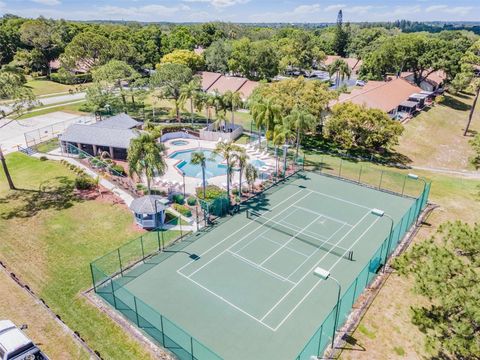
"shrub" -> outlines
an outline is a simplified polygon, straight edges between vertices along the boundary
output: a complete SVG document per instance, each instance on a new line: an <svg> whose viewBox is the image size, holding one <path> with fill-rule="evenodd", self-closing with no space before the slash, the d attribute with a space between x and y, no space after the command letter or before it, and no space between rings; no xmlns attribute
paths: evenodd
<svg viewBox="0 0 480 360"><path fill-rule="evenodd" d="M206 199L204 200L211 200L215 199L219 197L223 197L226 195L226 191L225 191L221 188L215 185L208 185L206 188ZM203 189L204 188L200 187L196 189L197 198L203 199Z"/></svg>
<svg viewBox="0 0 480 360"><path fill-rule="evenodd" d="M58 83L69 85L79 84L89 82L93 81L92 80L92 75L88 73L86 74L72 74L71 72L64 70L66 69L61 69L57 72L59 73L54 73L50 75L50 80L51 80Z"/></svg>
<svg viewBox="0 0 480 360"><path fill-rule="evenodd" d="M232 194L234 195L238 195L239 193L238 188L236 187L232 189Z"/></svg>
<svg viewBox="0 0 480 360"><path fill-rule="evenodd" d="M82 176L77 176L75 180L75 188L79 190L89 190L95 188L97 185L97 181L89 176L81 175Z"/></svg>
<svg viewBox="0 0 480 360"><path fill-rule="evenodd" d="M39 160L41 161L45 161L49 159L45 156L40 156Z"/></svg>
<svg viewBox="0 0 480 360"><path fill-rule="evenodd" d="M136 183L136 188L137 190L142 191L146 193L148 190L148 189L144 184L138 183L137 185Z"/></svg>
<svg viewBox="0 0 480 360"><path fill-rule="evenodd" d="M123 167L119 165L113 164L110 168L114 174L115 175L119 174L124 175L126 175L126 173Z"/></svg>
<svg viewBox="0 0 480 360"><path fill-rule="evenodd" d="M172 197L172 202L178 204L183 205L185 203L185 199L183 195L181 194L174 194Z"/></svg>
<svg viewBox="0 0 480 360"><path fill-rule="evenodd" d="M178 204L179 203L174 203L173 206L174 209L183 215L187 217L191 217L192 215L192 213L190 209L184 205Z"/></svg>
<svg viewBox="0 0 480 360"><path fill-rule="evenodd" d="M193 196L191 196L187 198L187 204L190 206L195 206L197 202L197 199Z"/></svg>
<svg viewBox="0 0 480 360"><path fill-rule="evenodd" d="M445 100L445 96L441 95L439 95L435 97L435 102L439 104L443 103Z"/></svg>

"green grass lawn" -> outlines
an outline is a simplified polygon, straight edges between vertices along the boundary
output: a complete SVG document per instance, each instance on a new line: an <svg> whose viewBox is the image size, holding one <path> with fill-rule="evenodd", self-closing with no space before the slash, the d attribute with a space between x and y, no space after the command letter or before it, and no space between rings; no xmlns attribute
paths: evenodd
<svg viewBox="0 0 480 360"><path fill-rule="evenodd" d="M454 96L446 93L446 100L443 104L435 106L427 111L422 112L407 123L399 145L396 150L410 158L413 165L446 168L456 170L475 170L470 160L474 154L469 143L470 136L464 137L463 133L468 117L469 110L473 100L472 96L462 95ZM471 129L475 131L480 131L480 110L478 106L473 118Z"/></svg>
<svg viewBox="0 0 480 360"><path fill-rule="evenodd" d="M72 91L78 91L85 87L85 84L73 85L66 85L58 83L48 80L44 78L35 78L37 79L32 79L27 82L27 86L31 88L35 96L42 96L59 93L67 93L71 90Z"/></svg>
<svg viewBox="0 0 480 360"><path fill-rule="evenodd" d="M80 293L91 286L89 263L94 259L116 248L141 234L134 226L132 215L125 206L116 204L102 199L82 201L73 196L71 186L74 176L72 172L58 162L37 160L19 153L14 153L7 156L7 161L17 187L24 190L8 191L4 175L0 171L0 231L2 238L0 245L0 258L48 304L73 330L78 331L85 340L106 359L145 359L152 358L151 354L113 322L109 317L90 304ZM61 347L62 343L57 343L56 347ZM71 358L78 358L72 354Z"/></svg>
<svg viewBox="0 0 480 360"><path fill-rule="evenodd" d="M46 106L37 110L31 111L33 112L26 113L16 118L17 120L21 120L31 118L36 116L45 115L53 112L62 111L80 115L87 114L81 110L82 106L87 102L81 101L73 104L67 104L55 106Z"/></svg>

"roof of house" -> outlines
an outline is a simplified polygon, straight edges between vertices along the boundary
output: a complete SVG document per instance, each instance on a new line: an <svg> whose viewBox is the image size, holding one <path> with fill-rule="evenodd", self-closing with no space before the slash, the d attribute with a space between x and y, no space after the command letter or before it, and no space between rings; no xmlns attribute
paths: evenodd
<svg viewBox="0 0 480 360"><path fill-rule="evenodd" d="M410 95L421 92L420 88L411 84L407 81L401 78L397 78L387 82L373 81L369 81L362 89L355 89L349 94L341 94L338 100L335 100L330 103L330 107L337 103L350 102L361 105L365 105L369 108L374 108L389 112L397 108L399 104L408 99Z"/></svg>
<svg viewBox="0 0 480 360"><path fill-rule="evenodd" d="M135 120L127 114L121 112L120 114L110 117L102 121L92 124L91 126L107 128L116 129L131 129L137 127L141 123Z"/></svg>
<svg viewBox="0 0 480 360"><path fill-rule="evenodd" d="M325 66L329 66L330 65L336 60L341 59L346 62L352 71L357 72L362 64L362 60L355 58L343 58L339 56L335 55L328 55L326 59L323 62Z"/></svg>
<svg viewBox="0 0 480 360"><path fill-rule="evenodd" d="M134 213L141 214L155 214L165 210L166 206L162 202L164 199L164 197L157 195L148 195L138 198L134 199L129 207Z"/></svg>
<svg viewBox="0 0 480 360"><path fill-rule="evenodd" d="M242 86L248 81L248 79L240 77L220 76L208 89L207 91L210 92L216 91L222 94L226 93L228 91L234 92L239 91Z"/></svg>
<svg viewBox="0 0 480 360"><path fill-rule="evenodd" d="M244 100L249 98L252 93L259 85L259 83L255 81L247 80L240 88L238 91Z"/></svg>
<svg viewBox="0 0 480 360"><path fill-rule="evenodd" d="M131 129L122 129L88 125L78 124L73 124L67 128L65 132L60 136L60 140L65 142L104 146L126 149L128 148L132 139L138 137L138 132Z"/></svg>
<svg viewBox="0 0 480 360"><path fill-rule="evenodd" d="M432 83L437 86L443 83L447 78L447 77L446 73L442 70L436 70L429 74L428 75L424 80ZM403 78L407 79L409 81L413 81L413 73L411 72L402 72L400 76ZM424 72L422 76L423 76L427 73L425 72Z"/></svg>
<svg viewBox="0 0 480 360"><path fill-rule="evenodd" d="M88 73L94 64L93 60L83 59L81 59L76 61L75 68L73 69L72 70L78 73ZM49 68L52 70L58 70L60 69L62 65L61 61L58 57L57 59L54 59L49 62Z"/></svg>
<svg viewBox="0 0 480 360"><path fill-rule="evenodd" d="M222 75L223 74L217 73L204 71L197 73L201 76L202 82L202 90L204 91L208 91L208 90Z"/></svg>

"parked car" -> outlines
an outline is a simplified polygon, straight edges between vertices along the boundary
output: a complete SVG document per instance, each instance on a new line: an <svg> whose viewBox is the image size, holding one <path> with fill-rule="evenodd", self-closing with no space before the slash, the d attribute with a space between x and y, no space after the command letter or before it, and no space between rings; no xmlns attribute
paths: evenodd
<svg viewBox="0 0 480 360"><path fill-rule="evenodd" d="M361 87L365 86L366 82L362 80L356 80L355 85L357 86L361 86Z"/></svg>
<svg viewBox="0 0 480 360"><path fill-rule="evenodd" d="M25 335L21 329L16 326L11 320L0 320L0 360L49 360L47 356L41 352L41 350Z"/></svg>

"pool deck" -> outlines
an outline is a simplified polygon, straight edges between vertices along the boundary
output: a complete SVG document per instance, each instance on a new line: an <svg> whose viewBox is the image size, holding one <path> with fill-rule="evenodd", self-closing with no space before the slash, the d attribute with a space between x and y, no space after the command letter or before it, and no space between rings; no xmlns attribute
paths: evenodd
<svg viewBox="0 0 480 360"><path fill-rule="evenodd" d="M181 185L176 187L177 191L183 192L183 178L181 173L176 166L176 165L183 160L175 159L169 157L172 153L180 151L196 149L204 149L215 150L216 142L194 139L185 139L172 139L165 142L164 144L166 148L166 157L165 159L168 167L165 175L154 179L152 188L155 189L166 190L166 187L160 184L159 180L177 181ZM195 189L201 185L201 179L193 177L185 176L185 189L187 194L191 194L195 193ZM208 183L224 188L226 187L226 175L222 175L209 178ZM264 162L268 165L274 166L274 157L266 159L260 159ZM234 171L233 176L232 183L239 183L239 173ZM171 143L179 140L186 141L187 144L179 146ZM252 160L258 159L258 157L247 154L250 158ZM240 146L246 149L246 145L238 144ZM246 185L245 175L243 179ZM258 179L257 183L261 181Z"/></svg>

